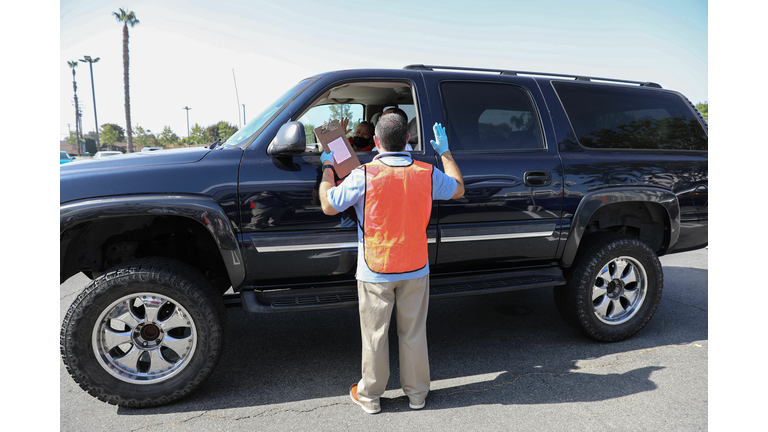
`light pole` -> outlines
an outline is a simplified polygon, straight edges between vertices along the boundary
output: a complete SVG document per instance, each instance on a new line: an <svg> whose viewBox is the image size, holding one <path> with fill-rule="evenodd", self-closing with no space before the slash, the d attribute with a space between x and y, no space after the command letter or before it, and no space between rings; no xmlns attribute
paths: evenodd
<svg viewBox="0 0 768 432"><path fill-rule="evenodd" d="M185 110L186 110L187 121L188 137L188 147L190 143L189 120L189 116L188 111L192 108L190 108L186 106L182 108Z"/></svg>
<svg viewBox="0 0 768 432"><path fill-rule="evenodd" d="M246 119L245 108L245 104L242 104L243 108L243 124L246 125Z"/></svg>
<svg viewBox="0 0 768 432"><path fill-rule="evenodd" d="M94 114L96 130L96 146L98 152L100 149L100 142L98 124L96 112L96 105L94 84L92 67L93 63L98 62L100 58L93 59L89 56L84 56L84 59L80 59L79 61L89 63L90 69L90 73L92 85L92 91L94 107Z"/></svg>

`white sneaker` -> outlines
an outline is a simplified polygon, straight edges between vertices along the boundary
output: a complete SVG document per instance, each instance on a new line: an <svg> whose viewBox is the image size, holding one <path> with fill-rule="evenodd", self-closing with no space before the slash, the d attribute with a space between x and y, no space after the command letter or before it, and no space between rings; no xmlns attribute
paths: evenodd
<svg viewBox="0 0 768 432"><path fill-rule="evenodd" d="M365 406L358 400L357 395L357 384L353 384L350 389L350 397L354 403L360 406L366 413L371 414L375 414L381 411L380 407L377 409L370 409Z"/></svg>
<svg viewBox="0 0 768 432"><path fill-rule="evenodd" d="M425 401L419 405L415 405L409 402L409 407L414 410L418 410L424 408L425 406Z"/></svg>

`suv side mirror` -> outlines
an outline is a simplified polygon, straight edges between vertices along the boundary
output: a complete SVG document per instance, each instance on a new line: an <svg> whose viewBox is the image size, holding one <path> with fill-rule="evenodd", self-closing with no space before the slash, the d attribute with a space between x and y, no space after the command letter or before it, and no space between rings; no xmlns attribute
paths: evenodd
<svg viewBox="0 0 768 432"><path fill-rule="evenodd" d="M269 156L277 157L280 156L292 156L306 152L306 139L304 127L301 122L295 121L289 122L281 126L277 134L268 147L267 152Z"/></svg>

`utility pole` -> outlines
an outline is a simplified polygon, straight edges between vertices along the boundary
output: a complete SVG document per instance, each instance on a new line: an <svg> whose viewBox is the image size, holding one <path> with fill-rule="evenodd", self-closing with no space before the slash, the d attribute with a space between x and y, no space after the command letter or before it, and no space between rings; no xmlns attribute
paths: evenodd
<svg viewBox="0 0 768 432"><path fill-rule="evenodd" d="M189 122L189 116L188 111L192 108L190 108L187 106L186 106L182 108L185 110L186 110L187 121L188 137L188 141L187 143L188 147L190 143L190 139Z"/></svg>
<svg viewBox="0 0 768 432"><path fill-rule="evenodd" d="M96 104L94 83L92 67L93 63L98 62L100 58L93 59L89 56L84 56L84 59L80 59L79 61L89 63L92 86L92 90L94 106L94 114L96 131L96 148L98 152L100 149L100 143L99 130L96 112Z"/></svg>
<svg viewBox="0 0 768 432"><path fill-rule="evenodd" d="M78 153L82 156L86 154L85 141L83 134L82 117L83 117L82 112L83 106L79 106L77 114L77 122L76 128L78 136L78 148L81 149Z"/></svg>

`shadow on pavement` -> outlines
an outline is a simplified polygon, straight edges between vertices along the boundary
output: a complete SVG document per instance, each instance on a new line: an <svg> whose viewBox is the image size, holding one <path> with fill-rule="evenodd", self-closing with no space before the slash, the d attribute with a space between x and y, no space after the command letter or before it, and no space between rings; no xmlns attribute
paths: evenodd
<svg viewBox="0 0 768 432"><path fill-rule="evenodd" d="M428 398L429 408L436 409L482 404L543 404L607 400L656 389L649 376L662 367L650 365L622 373L578 371L579 363L626 352L670 345L679 345L708 339L707 294L707 270L665 266L665 291L655 316L642 331L629 340L610 344L596 342L583 336L564 322L555 309L551 288L431 301L428 322L428 337L432 381L453 380L485 374L499 374L491 380L434 389ZM357 309L350 309L282 314L251 314L235 308L228 310L228 335L224 353L213 375L189 397L168 406L138 410L118 408L119 415L141 415L262 406L347 395L349 386L359 380L361 344ZM397 336L394 322L390 329L391 374L387 390L399 389ZM408 410L403 397L387 398L385 393L381 406L386 409ZM544 385L551 377L562 377L555 386ZM501 388L499 392L484 392L491 387Z"/></svg>

